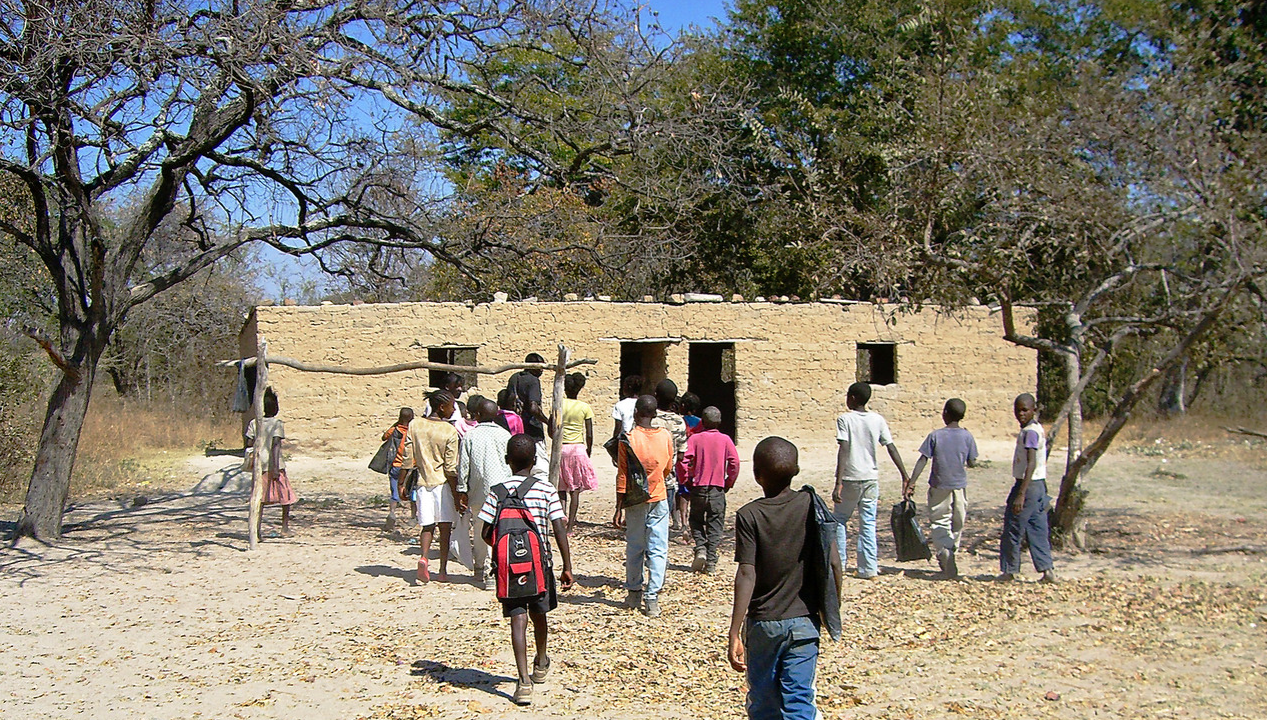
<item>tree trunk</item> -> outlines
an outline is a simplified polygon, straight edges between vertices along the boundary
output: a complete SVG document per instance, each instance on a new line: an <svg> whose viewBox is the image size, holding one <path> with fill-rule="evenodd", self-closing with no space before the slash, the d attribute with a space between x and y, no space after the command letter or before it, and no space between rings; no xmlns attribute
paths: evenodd
<svg viewBox="0 0 1267 720"><path fill-rule="evenodd" d="M23 510L17 522L14 538L31 537L43 541L52 541L61 538L63 512L69 491L79 438L89 402L99 353L90 351L78 366L78 377L63 371L49 402Z"/></svg>

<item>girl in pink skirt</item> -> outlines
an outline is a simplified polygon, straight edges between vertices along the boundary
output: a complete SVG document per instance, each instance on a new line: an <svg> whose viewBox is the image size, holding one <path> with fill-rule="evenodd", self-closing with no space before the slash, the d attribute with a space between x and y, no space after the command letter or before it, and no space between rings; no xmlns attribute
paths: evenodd
<svg viewBox="0 0 1267 720"><path fill-rule="evenodd" d="M265 417L262 424L261 434L264 441L262 459L265 472L265 489L263 501L264 505L282 505L281 536L286 537L290 536L289 526L290 508L297 500L297 496L290 484L286 472L284 459L281 448L284 437L284 424L277 416L279 409L277 397L272 388L267 388L263 400ZM256 435L256 423L253 418L248 425L245 437L252 448ZM257 526L257 536L263 537ZM262 512L260 522L262 526ZM249 455L248 460L253 462Z"/></svg>
<svg viewBox="0 0 1267 720"><path fill-rule="evenodd" d="M568 507L567 529L570 534L576 525L580 492L597 489L597 480L590 456L592 451L594 415L590 404L575 399L586 382L585 376L579 372L566 376L564 385L566 398L563 402L561 418L562 447L558 490L565 496ZM554 418L551 418L550 428L554 428Z"/></svg>

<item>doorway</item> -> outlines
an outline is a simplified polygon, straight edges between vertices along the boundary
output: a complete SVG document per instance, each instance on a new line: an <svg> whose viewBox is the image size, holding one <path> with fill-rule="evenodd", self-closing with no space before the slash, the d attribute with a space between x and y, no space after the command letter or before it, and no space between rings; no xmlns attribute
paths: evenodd
<svg viewBox="0 0 1267 720"><path fill-rule="evenodd" d="M633 375L641 375L643 382L639 394L654 394L655 385L667 376L667 352L668 342L661 340L648 340L644 341L621 341L620 380L619 387L623 387L626 378Z"/></svg>
<svg viewBox="0 0 1267 720"><path fill-rule="evenodd" d="M736 415L735 346L734 342L691 342L689 346L688 371L688 391L697 395L701 401L701 408L714 405L721 411L722 419L720 430L738 443Z"/></svg>

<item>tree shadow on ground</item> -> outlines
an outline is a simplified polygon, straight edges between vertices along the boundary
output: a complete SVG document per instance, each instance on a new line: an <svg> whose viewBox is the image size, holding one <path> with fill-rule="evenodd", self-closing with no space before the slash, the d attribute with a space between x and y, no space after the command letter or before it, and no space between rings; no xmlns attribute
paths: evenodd
<svg viewBox="0 0 1267 720"><path fill-rule="evenodd" d="M424 659L412 662L410 674L416 677L426 677L438 683L446 683L456 686L475 689L511 701L511 695L499 689L498 685L509 682L515 682L516 678L502 675L494 675L475 668L453 668L442 662Z"/></svg>

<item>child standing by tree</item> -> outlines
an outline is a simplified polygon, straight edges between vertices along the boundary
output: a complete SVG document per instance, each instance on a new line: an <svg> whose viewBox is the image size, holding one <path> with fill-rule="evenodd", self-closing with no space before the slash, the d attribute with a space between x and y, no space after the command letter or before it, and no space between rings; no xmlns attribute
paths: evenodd
<svg viewBox="0 0 1267 720"><path fill-rule="evenodd" d="M593 428L594 414L590 405L577 399L579 393L586 383L586 378L581 372L569 374L565 379L565 396L561 416L562 445L560 466L559 491L564 493L568 503L567 518L567 529L569 534L576 528L580 492L597 489L597 480L591 458L593 441ZM554 428L555 418L550 417L550 428Z"/></svg>
<svg viewBox="0 0 1267 720"><path fill-rule="evenodd" d="M628 446L621 442L617 455L616 518L624 507L626 531L626 608L642 607L642 612L649 617L659 616L658 594L664 582L667 559L669 512L665 481L673 472L674 449L672 436L668 430L651 427L657 413L656 397L644 395L638 398L635 407L635 426L627 435L628 445L646 474L649 500L626 508L624 502L629 480ZM647 581L644 587L644 565L647 569Z"/></svg>
<svg viewBox="0 0 1267 720"><path fill-rule="evenodd" d="M265 469L265 488L263 505L282 505L282 519L281 536L290 537L289 525L290 511L292 505L297 502L297 496L288 480L282 449L282 442L285 437L283 422L276 417L279 411L278 399L272 388L266 388L263 404L265 417L260 432L263 442L262 464ZM246 432L246 438L253 448L256 435L256 422L253 418L249 423ZM262 513L256 531L257 536L262 538ZM248 461L253 463L253 456L249 456Z"/></svg>
<svg viewBox="0 0 1267 720"><path fill-rule="evenodd" d="M501 601L503 616L511 619L512 643L518 674L513 700L518 705L530 705L534 683L545 682L551 664L547 650L548 630L546 614L557 607L557 593L553 573L551 569L547 573L547 591L534 597ZM525 482L533 483L521 497L532 515L542 542L547 568L551 566L548 528L552 528L564 567L558 580L565 592L573 586L572 565L563 511L555 488L544 478L531 478L536 452L536 444L533 438L525 434L517 434L508 441L506 461L514 474L500 486L506 491L515 491ZM478 516L483 525L482 538L492 546L498 500L494 489L490 488ZM526 629L529 618L533 625L536 652L531 673L528 668Z"/></svg>
<svg viewBox="0 0 1267 720"><path fill-rule="evenodd" d="M817 720L814 684L819 647L819 618L824 600L814 591L812 574L816 574L810 544L820 541L808 533L813 494L791 491L790 482L799 472L797 448L784 438L768 437L756 445L753 457L753 473L765 496L742 507L736 515L736 571L727 656L733 669L747 673L748 690L747 711L752 720L774 719ZM827 548L827 560L838 597L841 572L838 554Z"/></svg>
<svg viewBox="0 0 1267 720"><path fill-rule="evenodd" d="M958 578L958 570L955 556L966 519L967 508L966 495L967 476L966 467L975 467L978 455L977 446L971 433L959 425L966 412L966 405L961 399L953 398L946 402L942 414L945 427L934 431L927 436L919 450L920 456L903 491L904 496L908 497L913 494L915 485L929 460L933 462L929 477L928 503L931 539L937 548L936 555L943 576L949 579Z"/></svg>
<svg viewBox="0 0 1267 720"><path fill-rule="evenodd" d="M1013 581L1020 568L1020 544L1022 533L1028 539L1030 556L1036 571L1042 574L1041 582L1056 583L1051 551L1047 514L1050 501L1046 487L1046 442L1044 430L1039 422L1036 401L1033 395L1024 392L1014 400L1014 414L1021 428L1017 438L1012 468L1015 483L1007 499L1000 548L1001 581Z"/></svg>
<svg viewBox="0 0 1267 720"><path fill-rule="evenodd" d="M838 447L835 488L833 493L834 511L839 523L837 544L842 567L846 565L845 526L855 509L859 511L859 526L857 544L857 572L860 579L874 579L878 574L876 519L879 494L878 483L877 444L885 446L902 479L904 487L909 484L909 478L898 450L894 444L886 421L880 414L867 411L866 405L871 396L870 384L858 382L851 385L847 392L848 411L837 418L837 435Z"/></svg>

